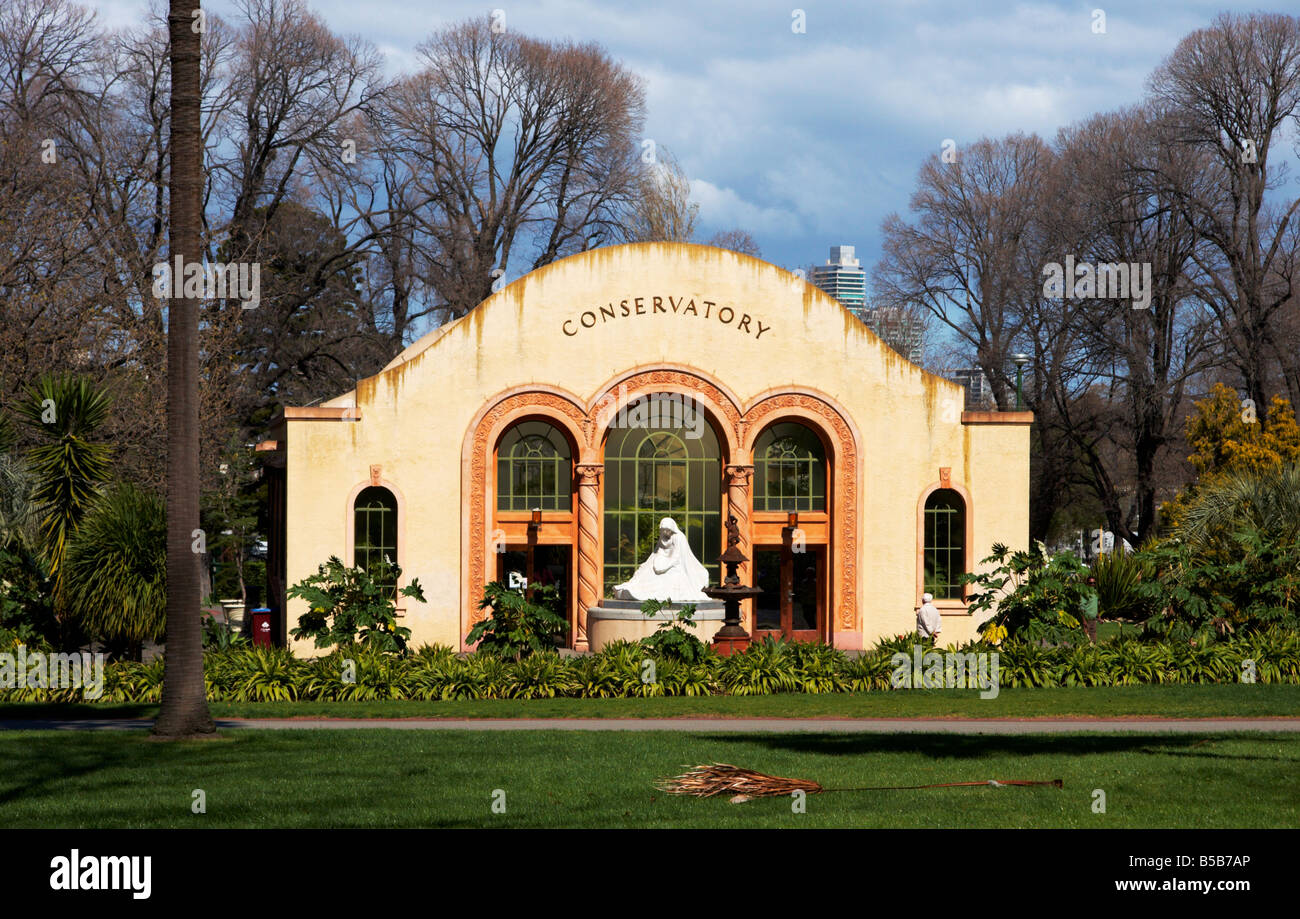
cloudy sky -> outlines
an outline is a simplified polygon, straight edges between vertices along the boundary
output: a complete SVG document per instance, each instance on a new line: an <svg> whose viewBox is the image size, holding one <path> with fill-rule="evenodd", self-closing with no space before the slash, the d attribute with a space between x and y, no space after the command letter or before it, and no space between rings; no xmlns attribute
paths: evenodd
<svg viewBox="0 0 1300 919"><path fill-rule="evenodd" d="M503 8L507 27L540 37L597 41L647 81L647 137L672 149L692 178L703 237L736 226L752 232L767 259L789 268L824 261L832 244L852 244L868 267L878 258L880 221L891 212L906 212L918 166L950 137L957 144L1016 131L1035 132L1050 140L1061 126L1093 113L1138 102L1150 73L1188 32L1206 25L1222 10L1252 11L1259 6L1223 0L1158 0L1026 2L979 0L800 0L798 5L760 0L498 0L488 3L412 0L307 0L336 32L361 35L382 50L394 74L414 67L414 45L443 24ZM87 0L109 27L139 23L149 0ZM205 9L235 19L233 0L204 0ZM1098 8L1105 14L1104 33L1094 31ZM794 30L801 10L805 31Z"/></svg>

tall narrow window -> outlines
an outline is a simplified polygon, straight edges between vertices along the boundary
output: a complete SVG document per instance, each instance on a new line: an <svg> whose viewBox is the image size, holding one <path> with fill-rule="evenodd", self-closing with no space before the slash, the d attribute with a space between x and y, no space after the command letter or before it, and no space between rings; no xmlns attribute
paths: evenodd
<svg viewBox="0 0 1300 919"><path fill-rule="evenodd" d="M389 489L379 486L368 486L358 494L354 504L354 566L370 571L384 561L393 566L398 565L397 548L397 501Z"/></svg>
<svg viewBox="0 0 1300 919"><path fill-rule="evenodd" d="M512 427L503 437L498 448L497 509L504 511L523 511L535 509L567 511L571 509L572 473L571 452L566 438L554 426L542 421L526 421Z"/></svg>
<svg viewBox="0 0 1300 919"><path fill-rule="evenodd" d="M956 491L949 489L938 489L927 498L924 510L924 589L938 599L963 599L963 586L959 581L960 575L965 573L965 502Z"/></svg>
<svg viewBox="0 0 1300 919"><path fill-rule="evenodd" d="M755 468L753 505L755 511L826 511L826 463L823 445L816 433L804 425L792 422L783 422L772 425L761 434L755 444L754 457Z"/></svg>

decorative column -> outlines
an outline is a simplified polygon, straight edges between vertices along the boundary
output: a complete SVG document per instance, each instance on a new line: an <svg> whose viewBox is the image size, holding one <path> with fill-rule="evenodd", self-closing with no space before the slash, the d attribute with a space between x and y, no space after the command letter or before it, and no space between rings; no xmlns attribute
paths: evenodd
<svg viewBox="0 0 1300 919"><path fill-rule="evenodd" d="M588 463L575 465L578 488L578 580L576 620L573 624L574 648L581 651L589 650L587 630L587 612L589 607L597 605L601 598L600 559L600 517L599 486L604 464Z"/></svg>
<svg viewBox="0 0 1300 919"><path fill-rule="evenodd" d="M737 528L740 538L738 548L747 558L752 560L752 537L750 519L750 481L755 469L754 465L734 464L725 466L728 501L728 513L736 518ZM753 632L753 618L752 603L747 600L742 603L742 619L744 627L748 632ZM749 560L738 565L739 584L746 586L752 586Z"/></svg>

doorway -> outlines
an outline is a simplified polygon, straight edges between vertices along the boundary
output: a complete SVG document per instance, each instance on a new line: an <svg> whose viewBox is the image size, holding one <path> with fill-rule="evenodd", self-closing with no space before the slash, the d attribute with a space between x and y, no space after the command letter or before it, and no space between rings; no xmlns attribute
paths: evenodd
<svg viewBox="0 0 1300 919"><path fill-rule="evenodd" d="M754 639L761 639L768 636L800 641L818 641L822 637L825 617L826 563L825 547L820 545L805 546L805 551L795 553L788 541L784 546L757 546L754 550L754 583L764 591L755 598Z"/></svg>
<svg viewBox="0 0 1300 919"><path fill-rule="evenodd" d="M570 574L572 558L570 545L548 544L532 546L532 558L530 566L529 545L507 545L504 552L497 554L497 579L511 587L524 588L526 593L531 596L527 588L533 585L547 585L555 587L558 595L555 612L568 620L571 607Z"/></svg>

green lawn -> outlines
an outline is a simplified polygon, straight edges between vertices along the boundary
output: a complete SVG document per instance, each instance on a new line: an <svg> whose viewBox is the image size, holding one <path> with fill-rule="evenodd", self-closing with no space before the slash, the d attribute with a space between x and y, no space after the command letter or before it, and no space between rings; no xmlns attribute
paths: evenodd
<svg viewBox="0 0 1300 919"><path fill-rule="evenodd" d="M1300 771L1300 737L1293 735L1110 736L1086 735L1003 737L974 736L708 735L643 732L634 733L381 731L240 731L216 740L158 744L135 732L12 732L0 734L0 826L11 827L1053 827L1296 827L1300 821L1294 778ZM789 798L757 800L744 804L668 796L652 788L654 779L709 760L728 762L769 773L815 780L830 788L1006 779L1064 780L1064 788L971 788L809 795L806 814L794 814ZM195 788L206 794L206 814L190 812ZM1106 814L1093 813L1094 788L1106 792ZM504 790L506 813L492 813L493 793Z"/></svg>
<svg viewBox="0 0 1300 919"><path fill-rule="evenodd" d="M931 690L816 695L792 694L746 697L721 696L696 698L503 700L430 702L403 701L371 702L210 703L212 714L218 718L297 717L399 718L408 717L504 718L525 717L668 717L679 716L891 718L928 717L1013 718L1065 716L1252 717L1300 715L1300 686L1284 684L1179 685L1094 688L1003 689L996 699L981 700L977 691ZM0 719L87 717L155 717L156 705L44 705L36 703L0 703Z"/></svg>

